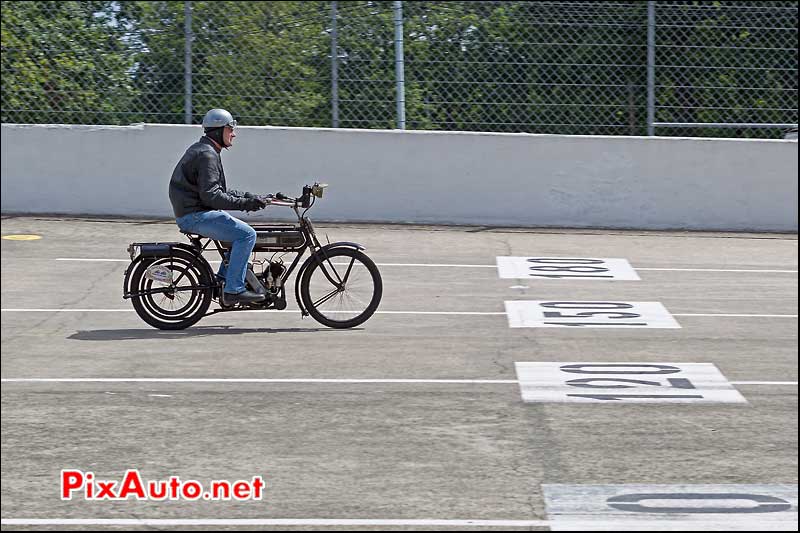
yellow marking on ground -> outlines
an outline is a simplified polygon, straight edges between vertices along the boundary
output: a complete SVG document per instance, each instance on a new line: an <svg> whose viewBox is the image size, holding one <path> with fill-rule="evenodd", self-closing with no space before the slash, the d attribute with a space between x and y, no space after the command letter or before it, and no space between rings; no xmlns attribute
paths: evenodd
<svg viewBox="0 0 800 533"><path fill-rule="evenodd" d="M29 234L20 234L16 235L2 235L2 239L8 240L25 241L33 240L37 240L43 238L39 235Z"/></svg>

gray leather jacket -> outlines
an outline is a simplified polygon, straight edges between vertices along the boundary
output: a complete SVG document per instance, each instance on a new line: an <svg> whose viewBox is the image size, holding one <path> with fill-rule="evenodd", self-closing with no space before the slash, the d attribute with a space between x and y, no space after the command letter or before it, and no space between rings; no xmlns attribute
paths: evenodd
<svg viewBox="0 0 800 533"><path fill-rule="evenodd" d="M242 210L255 209L252 199L244 197L245 193L233 190L227 191L224 172L220 155L212 141L205 136L189 147L173 171L169 186L169 196L175 217L179 218L189 213L214 210Z"/></svg>

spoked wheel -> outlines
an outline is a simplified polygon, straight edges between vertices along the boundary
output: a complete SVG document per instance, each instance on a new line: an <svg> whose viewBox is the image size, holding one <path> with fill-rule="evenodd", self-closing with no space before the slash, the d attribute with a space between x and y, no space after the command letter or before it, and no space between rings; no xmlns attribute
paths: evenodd
<svg viewBox="0 0 800 533"><path fill-rule="evenodd" d="M170 330L184 329L194 324L204 316L212 301L212 289L202 289L198 287L211 285L208 273L197 264L191 266L193 255L176 249L172 257L160 257L151 262L143 261L138 264L131 278L130 292L140 293L148 290L169 288L171 283L155 280L146 274L150 268L151 272L158 267L165 268L171 272L173 280L179 280L174 286L174 290L131 297L133 305L137 313L145 322L159 329Z"/></svg>
<svg viewBox="0 0 800 533"><path fill-rule="evenodd" d="M344 247L327 250L327 258L319 262L312 262L303 273L300 285L300 293L304 306L312 317L323 325L334 328L350 328L361 324L371 317L379 305L382 295L382 280L379 272L373 261L361 251Z"/></svg>

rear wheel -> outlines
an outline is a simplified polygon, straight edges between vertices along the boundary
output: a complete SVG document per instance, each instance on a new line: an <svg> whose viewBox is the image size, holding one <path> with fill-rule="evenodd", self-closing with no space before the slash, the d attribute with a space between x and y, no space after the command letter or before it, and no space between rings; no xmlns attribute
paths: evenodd
<svg viewBox="0 0 800 533"><path fill-rule="evenodd" d="M327 259L318 254L320 260L311 263L302 274L300 285L300 295L304 306L311 316L323 325L334 328L350 328L362 324L374 314L382 298L382 280L377 267L371 259L359 250L344 247L326 250Z"/></svg>
<svg viewBox="0 0 800 533"><path fill-rule="evenodd" d="M173 250L173 257L159 257L152 261L140 261L131 277L130 292L141 293L156 289L172 289L167 291L140 295L131 297L135 311L146 322L157 329L174 330L184 329L194 324L204 316L212 302L212 288L199 288L209 286L212 282L206 269L196 260L192 266L195 256L183 250ZM148 275L148 269L151 273L159 268L171 271L171 280L179 280L175 283L154 280L152 275Z"/></svg>

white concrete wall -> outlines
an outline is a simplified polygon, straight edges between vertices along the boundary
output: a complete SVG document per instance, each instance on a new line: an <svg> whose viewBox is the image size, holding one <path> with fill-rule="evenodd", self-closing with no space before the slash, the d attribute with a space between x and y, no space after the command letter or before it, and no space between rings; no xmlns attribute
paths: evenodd
<svg viewBox="0 0 800 533"><path fill-rule="evenodd" d="M364 221L572 227L770 231L797 231L798 144L792 141L540 135L262 127L240 127L234 149L222 153L229 187L245 191L298 193L303 184L319 180L332 184L311 213L319 221ZM170 217L167 189L172 169L186 148L203 134L198 126L164 125L100 126L28 125L2 124L2 213L59 213ZM270 208L257 218L289 214Z"/></svg>

